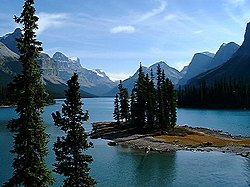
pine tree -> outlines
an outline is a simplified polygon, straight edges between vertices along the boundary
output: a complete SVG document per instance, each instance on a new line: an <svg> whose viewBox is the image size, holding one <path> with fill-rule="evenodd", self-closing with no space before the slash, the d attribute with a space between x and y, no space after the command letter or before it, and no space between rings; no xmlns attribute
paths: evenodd
<svg viewBox="0 0 250 187"><path fill-rule="evenodd" d="M143 73L141 62L140 65L138 73L138 79L135 84L134 89L134 95L136 103L134 110L135 113L134 114L136 121L135 119L135 123L136 125L138 130L142 130L145 124L146 120L146 115L145 117L146 109L146 85L144 71Z"/></svg>
<svg viewBox="0 0 250 187"><path fill-rule="evenodd" d="M151 71L151 79L149 79L148 73L146 76L146 90L147 88L146 95L146 112L147 124L149 129L153 129L154 128L155 120L155 90L154 86L153 77L152 68Z"/></svg>
<svg viewBox="0 0 250 187"><path fill-rule="evenodd" d="M164 70L162 70L161 83L160 83L162 99L162 113L163 113L162 117L162 121L161 128L164 129L168 129L170 125L168 124L170 123L169 120L169 111L170 97L168 89L169 87L169 83L170 82L166 81Z"/></svg>
<svg viewBox="0 0 250 187"><path fill-rule="evenodd" d="M132 90L131 96L130 99L130 123L135 126L137 121L137 112L138 108L137 97L137 90L135 86Z"/></svg>
<svg viewBox="0 0 250 187"><path fill-rule="evenodd" d="M119 98L117 93L114 101L114 107L113 118L118 122L116 123L120 124L120 117L121 119L120 115L120 111Z"/></svg>
<svg viewBox="0 0 250 187"><path fill-rule="evenodd" d="M119 94L120 105L120 109L121 119L125 119L126 123L128 121L130 117L129 114L130 116L129 109L129 96L127 88L124 88L122 84L122 82L121 80L118 86L119 91L118 95Z"/></svg>
<svg viewBox="0 0 250 187"><path fill-rule="evenodd" d="M48 152L47 149L48 136L45 132L45 128L41 116L41 114L46 103L47 94L41 80L41 74L38 63L35 60L41 51L42 51L41 42L37 41L35 32L38 28L37 22L39 17L35 16L34 0L26 0L23 7L23 10L20 17L15 17L15 22L23 24L23 33L20 39L17 40L19 50L21 55L19 60L22 64L23 68L22 72L15 77L13 81L9 86L10 99L12 103L16 105L16 111L19 117L9 122L8 127L14 134L13 136L14 140L14 147L11 152L16 155L13 162L12 166L14 170L12 176L4 186L23 186L44 187L54 182L51 176L51 173L46 166L45 162L45 158Z"/></svg>
<svg viewBox="0 0 250 187"><path fill-rule="evenodd" d="M156 115L158 124L161 128L163 128L164 118L164 114L163 99L162 82L163 81L162 77L162 73L160 65L158 63L157 70L157 95L156 93L157 97L157 105L156 109L157 117Z"/></svg>
<svg viewBox="0 0 250 187"><path fill-rule="evenodd" d="M78 75L75 73L67 83L68 85L68 89L66 92L66 99L62 109L63 116L58 112L52 114L54 121L56 126L60 127L65 133L65 135L61 137L58 137L53 149L55 152L57 162L54 164L55 168L54 171L59 174L66 176L63 187L80 187L95 186L96 183L94 179L90 177L89 172L90 169L87 163L91 163L93 160L92 156L84 154L82 152L93 146L92 143L87 143L87 136L84 127L82 126L83 122L88 119L88 112L83 112L82 107L83 103L81 101L80 91L80 87L78 81Z"/></svg>
<svg viewBox="0 0 250 187"><path fill-rule="evenodd" d="M169 99L170 97L169 102L169 128L174 128L175 124L176 126L177 116L177 110L176 112L177 104L177 96L176 92L174 88L174 86L170 80L168 78L166 81L169 86L168 90L169 94Z"/></svg>

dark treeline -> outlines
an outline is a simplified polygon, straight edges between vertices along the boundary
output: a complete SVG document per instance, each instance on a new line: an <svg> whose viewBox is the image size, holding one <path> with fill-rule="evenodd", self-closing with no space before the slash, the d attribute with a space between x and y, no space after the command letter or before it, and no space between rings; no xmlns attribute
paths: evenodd
<svg viewBox="0 0 250 187"><path fill-rule="evenodd" d="M121 81L118 87L120 92L116 95L114 103L114 119L119 123L122 121L128 122L132 125L139 131L149 131L157 129L163 130L167 130L171 129L175 126L176 122L176 93L173 85L171 81L167 78L165 78L165 74L163 70L161 70L160 65L158 65L157 74L157 85L154 84L154 77L152 71L150 76L145 74L142 70L142 66L140 64L138 79L135 84L130 97L129 97L127 89L123 87Z"/></svg>
<svg viewBox="0 0 250 187"><path fill-rule="evenodd" d="M0 105L5 105L9 104L7 96L8 95L7 92L8 94L7 87L0 87Z"/></svg>
<svg viewBox="0 0 250 187"><path fill-rule="evenodd" d="M224 79L219 81L215 81L214 84L207 84L203 81L198 87L192 86L187 86L184 88L178 88L178 107L183 107L192 108L190 107L199 108L245 108L250 109L250 83L246 81L229 79Z"/></svg>

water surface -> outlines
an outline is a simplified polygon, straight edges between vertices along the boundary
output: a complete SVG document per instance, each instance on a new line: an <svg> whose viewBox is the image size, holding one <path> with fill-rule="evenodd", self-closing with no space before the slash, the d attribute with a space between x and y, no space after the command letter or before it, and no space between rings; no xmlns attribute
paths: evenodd
<svg viewBox="0 0 250 187"><path fill-rule="evenodd" d="M98 140L91 140L94 144L94 149L90 149L87 153L93 155L94 161L91 165L91 174L98 182L98 187L121 187L125 186L132 187L138 187L185 186L230 186L234 187L238 186L242 187L246 186L250 186L250 160L233 154L226 154L218 152L197 152L179 151L175 153L152 153L145 155L143 151L137 151L127 148L118 146L114 147L107 146L106 140L96 139ZM250 135L249 126L249 111L239 110L204 110L178 109L178 124L187 124L193 126L199 126L224 130L237 135ZM16 116L13 108L0 108L0 156L1 160L0 169L0 186L10 177L12 172L11 165L13 156L8 152L12 145L12 140L11 135L7 130L5 126L10 119ZM84 99L84 109L88 109L90 113L90 118L89 122L98 121L108 121L112 120L113 106L113 98L91 98L89 99ZM46 126L46 131L50 134L49 153L47 160L48 165L52 169L51 165L54 161L54 155L52 150L52 146L57 136L63 134L53 124L51 113L61 109L62 100L58 100L56 104L51 106L47 106L43 115ZM60 186L62 179L60 176L53 174L57 179L57 183L53 186ZM89 132L92 126L88 123L85 123L85 127Z"/></svg>

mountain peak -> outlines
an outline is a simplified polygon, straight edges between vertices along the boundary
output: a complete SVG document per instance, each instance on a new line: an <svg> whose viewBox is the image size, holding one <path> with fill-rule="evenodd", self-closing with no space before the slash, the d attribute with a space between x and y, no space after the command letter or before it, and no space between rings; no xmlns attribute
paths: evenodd
<svg viewBox="0 0 250 187"><path fill-rule="evenodd" d="M202 54L213 58L215 55L216 54L206 51L204 52L199 53L197 54Z"/></svg>
<svg viewBox="0 0 250 187"><path fill-rule="evenodd" d="M56 52L53 56L52 58L55 60L64 61L68 61L69 59L67 56L60 52Z"/></svg>
<svg viewBox="0 0 250 187"><path fill-rule="evenodd" d="M20 37L22 33L22 30L20 28L16 28L12 34L15 36Z"/></svg>
<svg viewBox="0 0 250 187"><path fill-rule="evenodd" d="M154 63L154 64L149 67L149 69L154 68L156 68L159 64L162 68L163 66L166 67L170 67L165 63L167 62L161 61L157 62Z"/></svg>
<svg viewBox="0 0 250 187"><path fill-rule="evenodd" d="M9 33L5 35L2 37L0 37L0 42L1 42L12 51L18 54L20 54L19 51L18 47L17 49L17 44L16 39L21 37L22 32L20 28L16 28L14 32L13 33Z"/></svg>
<svg viewBox="0 0 250 187"><path fill-rule="evenodd" d="M244 37L244 41L242 45L250 47L250 22L249 22L246 27L246 29Z"/></svg>

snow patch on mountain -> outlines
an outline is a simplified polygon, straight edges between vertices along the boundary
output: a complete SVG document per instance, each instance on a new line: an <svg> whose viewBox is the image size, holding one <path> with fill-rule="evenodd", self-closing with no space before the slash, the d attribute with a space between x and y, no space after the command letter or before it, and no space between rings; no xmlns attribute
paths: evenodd
<svg viewBox="0 0 250 187"><path fill-rule="evenodd" d="M103 72L103 71L96 69L91 70L97 74L97 76L102 77L104 77Z"/></svg>

